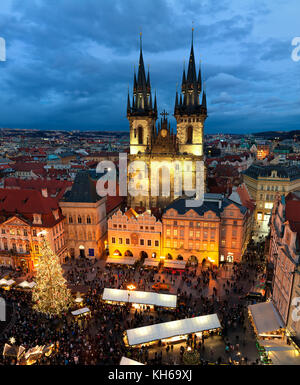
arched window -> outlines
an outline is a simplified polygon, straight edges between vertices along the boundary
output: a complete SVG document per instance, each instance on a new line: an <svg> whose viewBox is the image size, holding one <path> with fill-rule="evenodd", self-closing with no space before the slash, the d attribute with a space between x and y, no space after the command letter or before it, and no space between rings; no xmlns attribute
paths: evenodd
<svg viewBox="0 0 300 385"><path fill-rule="evenodd" d="M185 143L189 144L192 144L193 140L193 127L191 126L190 125L187 129L187 142Z"/></svg>
<svg viewBox="0 0 300 385"><path fill-rule="evenodd" d="M140 126L138 128L138 144L143 144L143 128L144 127Z"/></svg>
<svg viewBox="0 0 300 385"><path fill-rule="evenodd" d="M87 219L87 224L91 224L91 218L88 214Z"/></svg>
<svg viewBox="0 0 300 385"><path fill-rule="evenodd" d="M69 222L70 224L73 223L73 219L72 216L69 216Z"/></svg>
<svg viewBox="0 0 300 385"><path fill-rule="evenodd" d="M80 215L78 215L78 223L82 223L82 219Z"/></svg>

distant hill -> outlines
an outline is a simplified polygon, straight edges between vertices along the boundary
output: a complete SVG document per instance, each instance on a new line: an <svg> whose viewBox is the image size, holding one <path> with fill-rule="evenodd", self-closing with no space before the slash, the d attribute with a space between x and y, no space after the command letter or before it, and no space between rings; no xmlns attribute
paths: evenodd
<svg viewBox="0 0 300 385"><path fill-rule="evenodd" d="M292 131L287 131L289 132L281 131L269 131L256 133L253 135L267 139L274 139L275 137L281 139L279 140L288 139L293 139L293 138L295 135L299 137L300 139L300 130L294 130Z"/></svg>

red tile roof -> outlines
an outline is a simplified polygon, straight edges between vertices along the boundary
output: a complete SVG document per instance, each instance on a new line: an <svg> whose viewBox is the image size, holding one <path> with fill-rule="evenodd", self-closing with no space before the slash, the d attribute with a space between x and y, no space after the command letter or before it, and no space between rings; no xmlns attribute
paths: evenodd
<svg viewBox="0 0 300 385"><path fill-rule="evenodd" d="M20 190L14 189L0 189L0 212L1 222L5 221L11 217L17 215L31 223L33 222L33 214L41 214L42 222L40 226L51 227L62 220L64 218L59 207L56 199L49 197L43 197L41 193L37 190L21 189ZM53 211L58 210L59 215L58 219L55 219Z"/></svg>
<svg viewBox="0 0 300 385"><path fill-rule="evenodd" d="M52 179L21 179L12 177L4 179L4 188L25 189L29 189L41 191L43 189L47 189L48 195L59 200L61 199L68 188L72 186L72 182L71 181Z"/></svg>

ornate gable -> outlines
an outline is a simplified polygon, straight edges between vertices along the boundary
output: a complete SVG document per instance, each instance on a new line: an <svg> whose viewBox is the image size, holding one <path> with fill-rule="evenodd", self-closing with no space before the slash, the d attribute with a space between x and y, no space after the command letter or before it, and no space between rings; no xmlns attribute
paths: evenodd
<svg viewBox="0 0 300 385"><path fill-rule="evenodd" d="M2 225L19 226L31 226L26 221L16 216L13 216L6 221L2 223Z"/></svg>

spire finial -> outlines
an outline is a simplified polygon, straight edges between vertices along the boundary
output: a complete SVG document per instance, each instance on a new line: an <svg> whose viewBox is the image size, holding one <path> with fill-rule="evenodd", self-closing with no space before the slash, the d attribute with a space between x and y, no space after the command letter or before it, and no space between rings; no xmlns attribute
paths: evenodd
<svg viewBox="0 0 300 385"><path fill-rule="evenodd" d="M140 31L140 51L142 51L142 31Z"/></svg>
<svg viewBox="0 0 300 385"><path fill-rule="evenodd" d="M192 45L193 47L193 43L194 31L194 21L192 21Z"/></svg>

